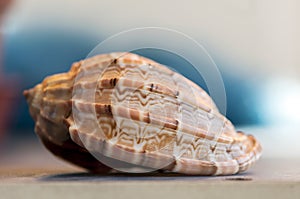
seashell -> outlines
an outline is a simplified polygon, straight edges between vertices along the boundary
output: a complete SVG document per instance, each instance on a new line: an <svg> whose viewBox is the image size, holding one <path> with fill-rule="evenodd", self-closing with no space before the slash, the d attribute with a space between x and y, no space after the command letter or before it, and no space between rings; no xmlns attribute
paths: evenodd
<svg viewBox="0 0 300 199"><path fill-rule="evenodd" d="M184 174L201 175L225 175L234 174L245 171L259 159L262 149L258 141L252 136L236 131L231 122L219 112L213 101L205 91L195 84L181 75L154 61L131 53L112 53L99 55L74 63L69 72L55 75L45 78L43 82L31 89L23 92L28 102L30 112L35 122L35 131L47 148L55 155L74 164L95 172L110 172L114 164L120 164L129 167L137 166L143 168L160 169ZM98 157L113 162L113 165L99 162Z"/></svg>

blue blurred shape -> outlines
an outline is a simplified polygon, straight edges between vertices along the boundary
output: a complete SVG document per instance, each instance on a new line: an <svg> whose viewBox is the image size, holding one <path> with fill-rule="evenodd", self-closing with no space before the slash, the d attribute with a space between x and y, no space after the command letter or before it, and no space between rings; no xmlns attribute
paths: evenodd
<svg viewBox="0 0 300 199"><path fill-rule="evenodd" d="M14 32L14 34L6 35L4 39L4 45L5 52L4 56L5 64L4 72L18 74L21 78L21 88L18 96L21 100L15 116L13 127L18 128L33 128L33 122L28 112L28 107L22 95L22 91L32 87L43 80L46 76L62 72L68 71L72 63L85 58L88 54L101 40L93 36L86 33L75 31L68 31L61 29L56 29L49 27L46 29L34 29ZM225 85L227 97L227 117L235 124L242 125L259 124L263 121L260 118L258 95L257 90L259 85L244 78L233 74L228 71L224 71L225 62L215 59L216 62L221 72ZM186 77L198 84L207 91L207 88L202 78L200 78L195 69L184 59L171 53L160 50L148 49L135 50L136 53L155 60L161 63L169 66Z"/></svg>
<svg viewBox="0 0 300 199"><path fill-rule="evenodd" d="M72 63L81 59L84 59L89 52L99 41L86 33L68 31L61 29L56 29L49 27L46 29L35 29L18 31L12 34L5 35L4 40L4 50L5 48L4 57L4 72L8 74L16 74L20 78L21 86L17 96L20 100L12 127L20 129L33 127L33 122L28 112L28 108L24 98L22 95L23 90L30 88L41 82L46 76L62 72L68 71Z"/></svg>

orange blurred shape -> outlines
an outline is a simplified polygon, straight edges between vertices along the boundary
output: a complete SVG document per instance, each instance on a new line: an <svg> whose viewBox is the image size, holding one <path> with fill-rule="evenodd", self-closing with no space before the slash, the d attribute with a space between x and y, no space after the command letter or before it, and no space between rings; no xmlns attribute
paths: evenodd
<svg viewBox="0 0 300 199"><path fill-rule="evenodd" d="M16 91L15 93L15 88L10 88L12 87L11 85L7 87L5 85L5 78L2 77L4 76L0 76L1 80L0 81L0 121L0 141L5 132L10 120L12 119L11 116L12 116L13 108L12 106L14 101L15 101L15 97Z"/></svg>
<svg viewBox="0 0 300 199"><path fill-rule="evenodd" d="M11 119L12 114L13 110L13 102L14 102L16 98L17 90L16 82L12 79L5 76L2 72L2 63L3 65L2 58L2 36L0 32L0 141L2 140L3 136L7 129L9 122ZM12 0L0 0L0 24L2 19L2 18L5 11L8 7Z"/></svg>
<svg viewBox="0 0 300 199"><path fill-rule="evenodd" d="M2 15L10 4L11 4L13 0L0 0L0 16L2 16Z"/></svg>

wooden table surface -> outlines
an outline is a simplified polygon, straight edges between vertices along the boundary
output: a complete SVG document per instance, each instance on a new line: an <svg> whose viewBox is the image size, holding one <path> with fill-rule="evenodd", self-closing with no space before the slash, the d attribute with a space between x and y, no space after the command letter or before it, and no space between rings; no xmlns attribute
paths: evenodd
<svg viewBox="0 0 300 199"><path fill-rule="evenodd" d="M0 198L73 198L131 198L182 198L259 198L300 198L300 158L286 157L263 157L255 166L245 173L231 176L206 177L196 176L186 176L175 174L163 174L159 173L141 174L128 174L94 175L87 173L83 170L65 163L57 159L45 150L38 140L34 139L19 139L18 141L8 142L9 150L2 150L0 161Z"/></svg>

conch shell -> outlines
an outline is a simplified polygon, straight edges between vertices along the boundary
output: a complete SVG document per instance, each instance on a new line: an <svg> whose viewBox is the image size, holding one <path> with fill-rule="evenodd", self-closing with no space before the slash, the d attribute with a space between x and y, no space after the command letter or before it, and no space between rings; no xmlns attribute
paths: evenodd
<svg viewBox="0 0 300 199"><path fill-rule="evenodd" d="M257 161L261 154L261 144L252 136L236 131L230 121L220 114L215 104L205 91L195 84L181 75L158 63L146 58L130 53L113 53L99 55L74 63L69 72L47 77L44 81L33 88L24 92L29 106L31 115L35 121L35 131L48 149L57 156L93 172L108 172L116 166L148 168L155 170L159 169L167 171L193 175L224 175L235 174L246 170Z"/></svg>

